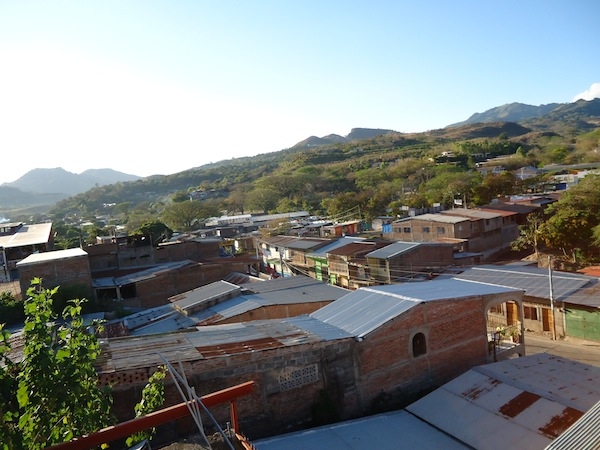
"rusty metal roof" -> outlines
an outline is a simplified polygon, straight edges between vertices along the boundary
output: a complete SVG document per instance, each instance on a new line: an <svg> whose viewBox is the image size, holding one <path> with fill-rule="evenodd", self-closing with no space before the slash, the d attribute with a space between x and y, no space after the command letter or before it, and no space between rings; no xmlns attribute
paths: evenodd
<svg viewBox="0 0 600 450"><path fill-rule="evenodd" d="M407 410L423 420L474 448L483 449L499 449L514 448L543 449L578 420L600 400L600 368L558 357L545 353L541 353L532 356L517 358L474 368L409 406Z"/></svg>

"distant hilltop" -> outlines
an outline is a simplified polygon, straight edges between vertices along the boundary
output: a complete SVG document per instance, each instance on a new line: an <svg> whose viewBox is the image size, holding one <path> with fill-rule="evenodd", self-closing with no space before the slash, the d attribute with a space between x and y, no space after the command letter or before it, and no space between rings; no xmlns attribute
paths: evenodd
<svg viewBox="0 0 600 450"><path fill-rule="evenodd" d="M14 182L0 184L0 189L5 188L10 188L17 189L23 192L41 194L57 194L66 197L78 194L86 191L97 185L104 185L113 184L119 182L134 181L140 179L138 176L127 174L110 169L92 169L84 171L80 174L76 174L59 167L60 168L44 169L40 168L31 170Z"/></svg>
<svg viewBox="0 0 600 450"><path fill-rule="evenodd" d="M397 132L393 130L383 129L359 128L353 128L349 134L345 137L335 134L331 134L320 138L315 136L311 136L296 144L292 148L296 149L303 148L307 148L354 141L368 139L379 136Z"/></svg>

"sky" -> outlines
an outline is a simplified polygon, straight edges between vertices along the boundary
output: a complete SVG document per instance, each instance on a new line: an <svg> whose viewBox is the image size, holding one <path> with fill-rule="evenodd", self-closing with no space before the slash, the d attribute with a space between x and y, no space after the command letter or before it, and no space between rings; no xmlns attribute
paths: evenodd
<svg viewBox="0 0 600 450"><path fill-rule="evenodd" d="M0 0L0 183L15 181L31 169L60 167L77 174L89 169L108 168L135 175L171 174L209 163L283 150L312 135L349 134L352 128L381 128L410 133L440 128L468 119L472 114L513 102L537 105L600 97L600 3L596 0L461 0L457 1L351 0L230 0L26 1Z"/></svg>

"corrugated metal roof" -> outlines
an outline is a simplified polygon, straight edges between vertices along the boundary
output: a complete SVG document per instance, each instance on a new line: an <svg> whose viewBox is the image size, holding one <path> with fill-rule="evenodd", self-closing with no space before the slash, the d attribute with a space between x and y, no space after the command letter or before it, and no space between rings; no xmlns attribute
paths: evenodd
<svg viewBox="0 0 600 450"><path fill-rule="evenodd" d="M414 219L426 221L438 222L445 223L455 223L466 222L470 220L470 219L464 217L447 215L427 213L427 214L418 215L404 219L402 221L410 221Z"/></svg>
<svg viewBox="0 0 600 450"><path fill-rule="evenodd" d="M321 281L312 278L297 276L252 283L243 286L253 288L253 293L225 281L216 282L170 298L173 303L142 311L121 319L132 335L139 336L145 334L171 332L200 325L214 324L225 319L235 317L258 308L279 305L334 301L351 291L339 287L328 285Z"/></svg>
<svg viewBox="0 0 600 450"><path fill-rule="evenodd" d="M405 408L410 412L434 426L474 448L483 449L499 449L513 448L542 449L571 426L600 399L600 368L583 364L544 353L513 359L474 368Z"/></svg>
<svg viewBox="0 0 600 450"><path fill-rule="evenodd" d="M480 210L466 209L458 208L453 209L439 212L440 214L457 216L468 217L472 219L492 219L502 217L502 214L498 212Z"/></svg>
<svg viewBox="0 0 600 450"><path fill-rule="evenodd" d="M408 251L420 245L420 243L410 242L395 242L384 247L371 252L366 255L367 258L388 259L395 256Z"/></svg>
<svg viewBox="0 0 600 450"><path fill-rule="evenodd" d="M566 296L562 299L563 302L572 304L600 308L600 283L596 283L592 286L587 286L580 289L573 293Z"/></svg>
<svg viewBox="0 0 600 450"><path fill-rule="evenodd" d="M248 296L243 296L230 299L206 308L193 314L192 317L200 324L214 323L221 320L241 315L249 311L257 309L261 307L261 303Z"/></svg>
<svg viewBox="0 0 600 450"><path fill-rule="evenodd" d="M353 236L345 236L335 240L323 247L316 249L311 253L306 256L313 257L325 258L328 252L330 252L337 248L341 247L349 243L362 242L366 240L366 238L357 237Z"/></svg>
<svg viewBox="0 0 600 450"><path fill-rule="evenodd" d="M247 290L256 293L262 293L302 288L309 286L321 286L325 284L323 282L314 278L305 276L291 276L287 277L283 277L257 282L247 283L240 285L243 290Z"/></svg>
<svg viewBox="0 0 600 450"><path fill-rule="evenodd" d="M187 265L197 264L195 261L188 260L166 263L151 267L126 275L119 277L111 277L97 278L93 279L93 288L107 288L127 285L152 278L159 274L159 273L171 270L176 270Z"/></svg>
<svg viewBox="0 0 600 450"><path fill-rule="evenodd" d="M516 291L512 289L453 279L398 284L361 288L314 312L311 316L342 329L358 337L363 337L395 317L422 302L449 299L455 299L467 297Z"/></svg>
<svg viewBox="0 0 600 450"><path fill-rule="evenodd" d="M183 311L196 307L203 303L208 303L216 299L233 295L241 291L241 287L225 281L217 281L183 293L170 297L169 299L175 306Z"/></svg>
<svg viewBox="0 0 600 450"><path fill-rule="evenodd" d="M326 341L335 340L354 337L353 335L339 328L326 323L309 316L310 315L304 315L283 319L284 321L305 331L310 334L318 336L321 340Z"/></svg>
<svg viewBox="0 0 600 450"><path fill-rule="evenodd" d="M364 242L360 242L350 243L340 247L328 251L328 255L329 254L344 256L356 255L358 253L367 252L371 249L377 249L389 244L378 243L370 241L366 241Z"/></svg>
<svg viewBox="0 0 600 450"><path fill-rule="evenodd" d="M86 257L88 256L87 252L80 248L73 248L69 249L37 253L30 255L24 259L17 263L17 267L44 262L63 259L83 256Z"/></svg>
<svg viewBox="0 0 600 450"><path fill-rule="evenodd" d="M121 320L127 328L132 330L157 320L175 312L173 305L170 304L148 309L134 313L123 318L108 322L113 323Z"/></svg>
<svg viewBox="0 0 600 450"><path fill-rule="evenodd" d="M455 450L469 448L443 433L404 411L396 411L297 432L253 441L253 445L259 450L292 450L301 449L324 450L346 450L397 449L401 448L410 449L440 449Z"/></svg>
<svg viewBox="0 0 600 450"><path fill-rule="evenodd" d="M504 217L516 216L518 213L514 211L510 211L502 209L484 208L478 208L478 210L483 211L491 212L495 212L499 215L503 216Z"/></svg>
<svg viewBox="0 0 600 450"><path fill-rule="evenodd" d="M550 286L548 269L529 266L508 265L502 266L485 265L469 268L454 278L458 279L467 280L524 290L527 296L550 299ZM554 300L561 300L585 286L594 282L592 278L577 274L553 271L552 276Z"/></svg>
<svg viewBox="0 0 600 450"><path fill-rule="evenodd" d="M8 248L12 248L46 243L50 241L50 234L52 230L52 223L39 224L23 225L15 234L4 236L0 236L0 247Z"/></svg>
<svg viewBox="0 0 600 450"><path fill-rule="evenodd" d="M595 405L564 433L547 446L545 450L581 450L596 449L600 448L600 402Z"/></svg>

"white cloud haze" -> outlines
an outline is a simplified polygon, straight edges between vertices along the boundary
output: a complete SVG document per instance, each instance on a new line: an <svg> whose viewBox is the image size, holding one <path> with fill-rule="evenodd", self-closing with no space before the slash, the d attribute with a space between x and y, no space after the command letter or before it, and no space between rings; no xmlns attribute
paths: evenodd
<svg viewBox="0 0 600 450"><path fill-rule="evenodd" d="M577 101L577 100L581 99L589 101L595 98L600 98L600 82L596 82L591 85L589 89L578 94L574 97L573 101Z"/></svg>

